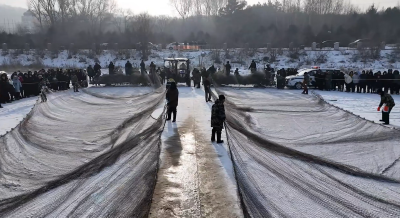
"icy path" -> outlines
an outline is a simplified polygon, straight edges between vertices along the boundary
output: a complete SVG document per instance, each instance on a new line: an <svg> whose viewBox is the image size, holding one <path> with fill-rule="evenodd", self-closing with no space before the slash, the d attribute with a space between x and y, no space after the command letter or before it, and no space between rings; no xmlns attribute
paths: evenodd
<svg viewBox="0 0 400 218"><path fill-rule="evenodd" d="M31 110L36 102L38 98L39 97L29 97L31 98L27 98L12 102L12 103L3 104L1 105L5 108L0 108L0 135L4 135L7 132L16 127Z"/></svg>
<svg viewBox="0 0 400 218"><path fill-rule="evenodd" d="M236 184L232 176L232 168L226 151L223 145L214 144L210 142L210 135L211 131L210 122L210 112L212 104L205 102L204 91L197 89L179 87L180 95L178 110L177 124L167 121L162 137L161 165L159 170L157 183L154 195L150 217L242 217L237 194Z"/></svg>
<svg viewBox="0 0 400 218"><path fill-rule="evenodd" d="M382 117L381 113L376 110L379 105L380 101L380 97L378 94L362 93L351 93L332 91L331 92L325 91L316 91L317 94L319 94L329 103L339 107L345 110L351 111L351 112L364 118L375 122L380 123L379 121ZM390 115L390 124L400 127L400 95L392 95L395 101L396 105L393 109Z"/></svg>

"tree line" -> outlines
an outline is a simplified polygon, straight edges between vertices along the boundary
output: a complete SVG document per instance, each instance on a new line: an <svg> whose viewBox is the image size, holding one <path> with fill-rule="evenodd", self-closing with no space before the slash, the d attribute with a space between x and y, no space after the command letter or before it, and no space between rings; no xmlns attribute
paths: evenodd
<svg viewBox="0 0 400 218"><path fill-rule="evenodd" d="M159 16L151 16L146 13L134 14L129 10L119 9L113 0L28 0L28 7L37 20L35 31L29 31L20 27L14 34L0 33L0 42L8 44L10 48L23 48L27 42L31 48L45 48L49 42L55 47L66 46L73 42L76 48L91 48L93 43L99 45L103 43L117 43L120 48L135 48L140 41L142 47L147 47L147 42L166 44L174 42L207 44L208 48L219 48L225 43L230 47L266 47L269 42L272 47L288 47L290 42L297 46L310 46L312 42L320 42L328 40L336 41L345 46L358 39L363 39L367 38L374 42L399 43L400 29L400 11L398 7L379 9L372 5L364 11L344 0L294 0L270 1L249 6L246 1L234 0L169 0L179 17Z"/></svg>

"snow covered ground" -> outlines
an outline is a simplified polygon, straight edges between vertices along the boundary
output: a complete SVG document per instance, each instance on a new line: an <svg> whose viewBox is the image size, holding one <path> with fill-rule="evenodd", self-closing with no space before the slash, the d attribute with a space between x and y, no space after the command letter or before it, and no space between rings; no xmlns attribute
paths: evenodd
<svg viewBox="0 0 400 218"><path fill-rule="evenodd" d="M362 93L350 93L334 91L314 91L323 97L328 103L336 106L343 109L351 112L361 117L374 122L382 123L378 121L381 120L381 112L376 111L380 101L380 97L378 94ZM390 114L390 124L400 127L400 95L392 95L397 105L393 109Z"/></svg>
<svg viewBox="0 0 400 218"><path fill-rule="evenodd" d="M29 97L31 98L27 98L12 102L13 103L2 104L3 108L0 109L0 135L4 135L7 132L18 125L32 109L38 98L36 97Z"/></svg>

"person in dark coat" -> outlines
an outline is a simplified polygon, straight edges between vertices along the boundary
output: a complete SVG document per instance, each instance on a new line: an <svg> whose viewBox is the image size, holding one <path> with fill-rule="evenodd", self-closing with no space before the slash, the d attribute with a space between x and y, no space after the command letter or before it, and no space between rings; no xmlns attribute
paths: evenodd
<svg viewBox="0 0 400 218"><path fill-rule="evenodd" d="M367 75L365 72L366 71L362 71L361 75L359 77L359 92L361 93L363 93L361 92L366 93L366 89Z"/></svg>
<svg viewBox="0 0 400 218"><path fill-rule="evenodd" d="M225 96L224 95L220 95L218 100L216 100L214 105L212 106L211 119L211 127L213 127L211 141L215 143L215 135L217 135L217 143L223 143L225 142L221 139L222 131L226 117L225 112L224 104L225 100Z"/></svg>
<svg viewBox="0 0 400 218"><path fill-rule="evenodd" d="M143 60L142 59L140 64L141 72L142 75L145 74L146 70L145 68L145 64Z"/></svg>
<svg viewBox="0 0 400 218"><path fill-rule="evenodd" d="M2 73L0 77L0 102L3 103L10 103L11 101L9 93L9 81L6 73Z"/></svg>
<svg viewBox="0 0 400 218"><path fill-rule="evenodd" d="M308 87L310 80L310 78L307 72L304 73L303 86L303 90L302 94L307 94L308 96Z"/></svg>
<svg viewBox="0 0 400 218"><path fill-rule="evenodd" d="M385 104L385 108L382 111L382 120L379 121L385 122L383 123L386 125L390 124L389 123L389 115L395 105L394 99L392 97L389 93L385 93L382 89L380 89L376 92L381 96L381 100L379 106L377 110L380 111L382 106Z"/></svg>
<svg viewBox="0 0 400 218"><path fill-rule="evenodd" d="M214 65L214 63L208 70L209 74L213 75L214 74L216 73L216 69Z"/></svg>
<svg viewBox="0 0 400 218"><path fill-rule="evenodd" d="M377 91L383 88L382 79L381 71L378 71L378 72L374 74L375 83L374 88L375 86L375 93L377 93Z"/></svg>
<svg viewBox="0 0 400 218"><path fill-rule="evenodd" d="M345 81L344 74L345 76L344 72L340 72L338 76L338 90L342 92L344 91L344 87Z"/></svg>
<svg viewBox="0 0 400 218"><path fill-rule="evenodd" d="M115 67L113 63L114 62L110 62L109 67L108 65L109 71L109 75L114 75L115 73Z"/></svg>
<svg viewBox="0 0 400 218"><path fill-rule="evenodd" d="M194 84L194 87L200 88L201 79L201 75L200 71L196 68L194 68L193 72L192 72Z"/></svg>
<svg viewBox="0 0 400 218"><path fill-rule="evenodd" d="M400 72L397 70L395 70L393 74L394 74L394 78L393 85L394 93L392 94L396 94L398 95L400 91Z"/></svg>
<svg viewBox="0 0 400 218"><path fill-rule="evenodd" d="M159 68L158 69L160 70L161 84L165 84L166 70L164 67L162 70Z"/></svg>
<svg viewBox="0 0 400 218"><path fill-rule="evenodd" d="M176 122L177 109L179 96L179 92L178 90L175 82L172 82L166 94L167 106L168 107L167 112L167 120L171 120L171 114L172 112L173 116L172 122Z"/></svg>
<svg viewBox="0 0 400 218"><path fill-rule="evenodd" d="M230 75L231 67L230 63L228 60L225 66L226 74L228 77Z"/></svg>
<svg viewBox="0 0 400 218"><path fill-rule="evenodd" d="M328 70L325 74L325 90L330 91L332 90L332 71Z"/></svg>
<svg viewBox="0 0 400 218"><path fill-rule="evenodd" d="M367 93L374 93L374 86L375 84L374 79L374 75L372 71L372 70L368 72L367 75Z"/></svg>
<svg viewBox="0 0 400 218"><path fill-rule="evenodd" d="M151 61L150 66L150 73L154 73L156 70L156 66L153 61L152 63Z"/></svg>
<svg viewBox="0 0 400 218"><path fill-rule="evenodd" d="M91 65L89 65L88 69L87 67L87 72L90 82L92 82L95 75L95 72Z"/></svg>
<svg viewBox="0 0 400 218"><path fill-rule="evenodd" d="M211 100L211 84L208 78L209 77L206 77L203 82L204 86L205 94L205 98L206 102L212 101Z"/></svg>
<svg viewBox="0 0 400 218"><path fill-rule="evenodd" d="M99 63L95 63L94 68L93 67L94 70L95 75L96 74L101 71L101 67Z"/></svg>
<svg viewBox="0 0 400 218"><path fill-rule="evenodd" d="M253 59L249 67L249 69L250 69L252 73L256 71L257 70L257 66L254 60Z"/></svg>
<svg viewBox="0 0 400 218"><path fill-rule="evenodd" d="M390 90L390 94L394 94L394 88L393 83L394 85L393 81L394 77L392 68L391 70L390 68L388 71L387 77L386 75L386 80L387 84L385 88L385 91L389 93L389 88Z"/></svg>
<svg viewBox="0 0 400 218"><path fill-rule="evenodd" d="M129 60L128 62L127 60L127 63L125 65L125 74L127 75L131 75L132 73L133 66L132 65Z"/></svg>

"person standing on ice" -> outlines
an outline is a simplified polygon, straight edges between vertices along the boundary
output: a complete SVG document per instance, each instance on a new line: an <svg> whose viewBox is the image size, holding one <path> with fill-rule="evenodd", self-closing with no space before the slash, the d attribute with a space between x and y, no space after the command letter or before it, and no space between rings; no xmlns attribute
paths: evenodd
<svg viewBox="0 0 400 218"><path fill-rule="evenodd" d="M352 83L353 81L352 77L352 73L351 71L350 75L346 73L345 75L344 73L344 77L346 85L346 92L350 92Z"/></svg>
<svg viewBox="0 0 400 218"><path fill-rule="evenodd" d="M90 82L92 82L95 75L95 72L93 68L92 69L92 65L89 65L87 68L87 72L89 79Z"/></svg>
<svg viewBox="0 0 400 218"><path fill-rule="evenodd" d="M150 66L150 73L154 73L156 70L156 66L153 61L152 63L151 61Z"/></svg>
<svg viewBox="0 0 400 218"><path fill-rule="evenodd" d="M382 120L379 121L384 122L385 126L389 124L389 115L395 104L394 100L390 94L386 93L381 89L376 92L381 96L381 101L377 110L378 111L380 111L382 106L385 105L384 109L382 111Z"/></svg>
<svg viewBox="0 0 400 218"><path fill-rule="evenodd" d="M257 66L254 60L253 59L249 68L250 69L252 73L256 72Z"/></svg>
<svg viewBox="0 0 400 218"><path fill-rule="evenodd" d="M73 74L71 79L73 86L74 92L79 92L78 87L79 86L78 82L78 78L76 74Z"/></svg>
<svg viewBox="0 0 400 218"><path fill-rule="evenodd" d="M144 75L146 71L145 66L144 60L141 60L140 66L141 70L141 74Z"/></svg>
<svg viewBox="0 0 400 218"><path fill-rule="evenodd" d="M15 96L14 96L16 100L22 99L21 98L21 94L20 96L22 85L21 81L20 81L18 76L14 76L12 81L13 83L13 85L15 92L14 91Z"/></svg>
<svg viewBox="0 0 400 218"><path fill-rule="evenodd" d="M167 106L167 121L171 120L171 114L173 114L173 117L172 122L176 122L177 107L178 105L179 92L178 90L175 82L172 82L166 94Z"/></svg>
<svg viewBox="0 0 400 218"><path fill-rule="evenodd" d="M129 60L128 60L126 64L125 65L125 74L129 76L130 74L131 76L132 72L133 67Z"/></svg>
<svg viewBox="0 0 400 218"><path fill-rule="evenodd" d="M219 99L216 100L214 105L212 106L211 123L211 127L213 127L211 141L215 143L215 135L217 135L217 144L224 143L224 142L221 138L223 126L226 118L224 104L225 100L225 96L220 94Z"/></svg>
<svg viewBox="0 0 400 218"><path fill-rule="evenodd" d="M101 75L101 68L100 64L96 62L94 66L94 73L96 74L100 72Z"/></svg>
<svg viewBox="0 0 400 218"><path fill-rule="evenodd" d="M230 63L228 60L225 66L226 74L228 77L230 75L231 67Z"/></svg>
<svg viewBox="0 0 400 218"><path fill-rule="evenodd" d="M206 102L210 102L209 101L211 102L211 84L209 80L209 78L205 78L203 83L204 85L205 94L205 98Z"/></svg>
<svg viewBox="0 0 400 218"><path fill-rule="evenodd" d="M303 86L303 90L302 94L307 94L308 96L308 86L310 79L310 78L307 72L305 72L304 75Z"/></svg>
<svg viewBox="0 0 400 218"><path fill-rule="evenodd" d="M111 63L110 61L109 67L108 65L109 71L109 75L114 75L115 73L115 66L112 61Z"/></svg>

